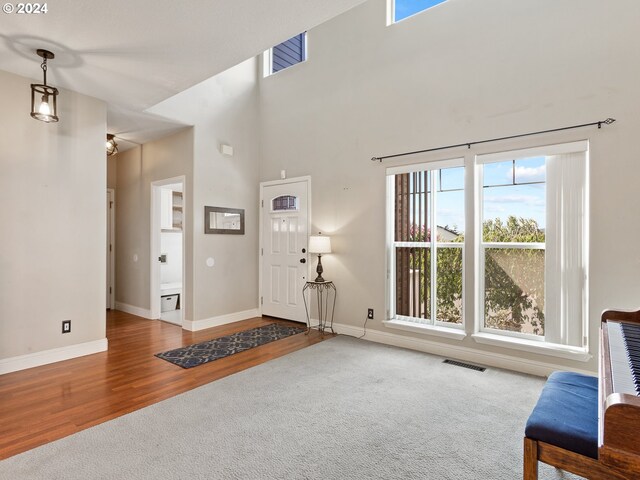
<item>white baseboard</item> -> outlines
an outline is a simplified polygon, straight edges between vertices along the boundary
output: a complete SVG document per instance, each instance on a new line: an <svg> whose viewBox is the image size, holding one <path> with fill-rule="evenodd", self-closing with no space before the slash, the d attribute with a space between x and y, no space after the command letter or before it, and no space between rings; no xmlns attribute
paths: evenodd
<svg viewBox="0 0 640 480"><path fill-rule="evenodd" d="M4 359L0 359L0 375L26 369L70 359L101 352L108 350L108 341L105 337L104 339L73 345L33 353Z"/></svg>
<svg viewBox="0 0 640 480"><path fill-rule="evenodd" d="M227 324L260 316L258 309L257 308L238 312L194 321L186 320L183 321L183 329L191 331L197 331L213 327Z"/></svg>
<svg viewBox="0 0 640 480"><path fill-rule="evenodd" d="M367 329L364 340L416 350L449 358L457 359L482 365L506 369L529 374L546 377L556 370L567 370L567 367L551 363L543 362L497 353L482 351L459 345L446 344L422 338L410 337L382 331ZM337 333L360 337L363 333L363 328L342 324L334 324L334 329ZM592 375L596 372L585 370L570 369L577 372Z"/></svg>
<svg viewBox="0 0 640 480"><path fill-rule="evenodd" d="M148 319L152 319L151 311L149 309L145 309L138 307L119 302L115 302L115 309L120 311L141 317Z"/></svg>

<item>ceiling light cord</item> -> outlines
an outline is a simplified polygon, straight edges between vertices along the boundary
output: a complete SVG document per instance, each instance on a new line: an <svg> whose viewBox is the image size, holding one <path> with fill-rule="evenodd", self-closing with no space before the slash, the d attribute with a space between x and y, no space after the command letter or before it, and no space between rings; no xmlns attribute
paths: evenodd
<svg viewBox="0 0 640 480"><path fill-rule="evenodd" d="M41 68L43 71L43 77L44 83L46 86L47 82L47 59L45 56L41 64Z"/></svg>

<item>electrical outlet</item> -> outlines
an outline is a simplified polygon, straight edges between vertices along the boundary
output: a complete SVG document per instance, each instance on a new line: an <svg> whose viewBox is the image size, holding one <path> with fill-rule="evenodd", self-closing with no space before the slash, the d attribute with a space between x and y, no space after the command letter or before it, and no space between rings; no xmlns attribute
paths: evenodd
<svg viewBox="0 0 640 480"><path fill-rule="evenodd" d="M62 321L62 332L63 334L72 332L71 331L71 320L66 320Z"/></svg>
<svg viewBox="0 0 640 480"><path fill-rule="evenodd" d="M367 315L367 319L374 319L374 309L372 308L368 308Z"/></svg>

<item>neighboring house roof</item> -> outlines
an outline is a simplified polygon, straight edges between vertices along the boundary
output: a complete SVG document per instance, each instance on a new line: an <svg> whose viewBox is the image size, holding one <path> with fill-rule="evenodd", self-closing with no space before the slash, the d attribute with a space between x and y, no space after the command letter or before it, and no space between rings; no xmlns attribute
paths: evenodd
<svg viewBox="0 0 640 480"><path fill-rule="evenodd" d="M455 239L461 234L449 226L443 226L437 225L437 235L438 239L445 241L450 241Z"/></svg>

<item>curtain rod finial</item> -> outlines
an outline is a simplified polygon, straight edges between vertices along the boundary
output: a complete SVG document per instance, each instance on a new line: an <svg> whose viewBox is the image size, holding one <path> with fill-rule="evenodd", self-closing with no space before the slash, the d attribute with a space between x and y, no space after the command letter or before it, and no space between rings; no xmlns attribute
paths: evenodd
<svg viewBox="0 0 640 480"><path fill-rule="evenodd" d="M605 120L604 119L604 123L608 125L613 123L617 120L615 119L610 117Z"/></svg>
<svg viewBox="0 0 640 480"><path fill-rule="evenodd" d="M378 157L373 157L372 156L371 161L377 161L382 162L382 159Z"/></svg>

